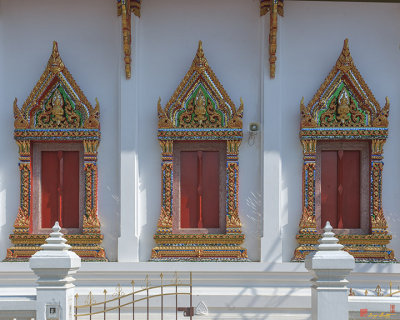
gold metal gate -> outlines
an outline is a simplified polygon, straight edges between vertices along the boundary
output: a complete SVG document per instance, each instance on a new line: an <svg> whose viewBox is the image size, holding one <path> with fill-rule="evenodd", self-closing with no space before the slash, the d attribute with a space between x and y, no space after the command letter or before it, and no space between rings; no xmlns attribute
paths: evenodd
<svg viewBox="0 0 400 320"><path fill-rule="evenodd" d="M121 310L130 314L131 312L131 319L135 320L135 312L141 302L145 304L145 309L146 319L150 320L150 309L156 307L153 305L151 306L150 302L157 299L161 303L155 308L159 308L159 319L164 320L165 303L168 296L168 308L171 309L171 306L175 311L175 319L178 320L178 311L182 311L184 316L192 318L194 314L194 309L192 305L192 274L190 271L189 279L179 278L176 272L172 281L166 281L163 272L156 281L160 283L159 285L152 285L148 274L145 279L145 285L140 289L135 291L135 281L131 281L132 288L132 292L125 294L122 290L121 286L118 284L116 291L111 297L107 295L107 289L103 291L104 297L101 302L96 302L95 296L90 291L84 304L79 305L79 295L75 294L75 320L79 320L90 319L88 320L102 319L106 320L109 313L117 313L112 317L121 320ZM179 296L187 296L189 299L180 299L188 301L189 307L179 307L178 304L183 302L178 299ZM142 304L141 308L144 308ZM128 316L124 316L126 319Z"/></svg>

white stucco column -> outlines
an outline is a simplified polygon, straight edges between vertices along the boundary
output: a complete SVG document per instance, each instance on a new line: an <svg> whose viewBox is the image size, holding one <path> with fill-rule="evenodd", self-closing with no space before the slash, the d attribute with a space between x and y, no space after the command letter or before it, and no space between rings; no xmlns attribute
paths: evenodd
<svg viewBox="0 0 400 320"><path fill-rule="evenodd" d="M139 19L132 14L131 18L132 26L132 52L131 79L126 79L122 45L122 37L121 41L120 74L120 123L119 127L120 133L120 192L121 196L120 205L120 236L118 239L118 262L132 262L139 261L138 210L138 115L138 69L138 63L137 52L138 42L137 35L140 34L136 31L139 26Z"/></svg>
<svg viewBox="0 0 400 320"><path fill-rule="evenodd" d="M348 253L342 250L343 246L338 244L338 240L334 235L331 225L327 221L322 239L320 239L317 251L307 256L305 262L305 266L313 274L312 283L312 320L347 320L349 317L348 291L346 278L354 268L355 264L354 258Z"/></svg>
<svg viewBox="0 0 400 320"><path fill-rule="evenodd" d="M54 319L65 320L72 320L74 313L74 279L71 275L75 274L81 265L81 258L73 252L68 250L72 247L67 245L57 221L52 229L53 231L46 240L47 243L41 246L41 250L34 254L29 261L30 267L38 277L37 283L36 320Z"/></svg>
<svg viewBox="0 0 400 320"><path fill-rule="evenodd" d="M262 130L262 145L261 156L262 170L263 220L263 233L261 239L261 262L277 262L282 261L282 247L280 218L281 214L281 140L281 115L282 111L281 102L281 91L280 44L280 27L278 27L277 34L277 50L276 55L278 59L276 63L276 72L274 80L270 78L269 53L269 43L268 39L269 31L269 13L261 18L262 37L261 64L262 71L261 100ZM278 17L278 25L281 25L281 17Z"/></svg>

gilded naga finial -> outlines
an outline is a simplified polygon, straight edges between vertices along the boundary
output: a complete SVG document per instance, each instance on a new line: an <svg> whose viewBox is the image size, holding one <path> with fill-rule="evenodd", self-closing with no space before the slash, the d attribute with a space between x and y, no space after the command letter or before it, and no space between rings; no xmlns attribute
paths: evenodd
<svg viewBox="0 0 400 320"><path fill-rule="evenodd" d="M349 48L348 40L347 37L344 41L344 43L342 51L340 56L338 59L337 64L337 68L343 71L344 72L348 72L351 68L353 64L353 60L351 56Z"/></svg>
<svg viewBox="0 0 400 320"><path fill-rule="evenodd" d="M14 124L14 128L17 129L27 129L29 126L28 122L24 119L22 115L20 110L17 105L17 98L15 98L13 105L14 117L15 119Z"/></svg>
<svg viewBox="0 0 400 320"><path fill-rule="evenodd" d="M197 52L193 62L196 66L200 68L205 66L207 63L207 61L204 54L202 43L202 42L200 39L198 46Z"/></svg>
<svg viewBox="0 0 400 320"><path fill-rule="evenodd" d="M52 52L51 56L49 60L49 64L48 66L54 74L61 72L64 68L65 66L61 59L58 49L58 43L55 41L53 41L53 45Z"/></svg>

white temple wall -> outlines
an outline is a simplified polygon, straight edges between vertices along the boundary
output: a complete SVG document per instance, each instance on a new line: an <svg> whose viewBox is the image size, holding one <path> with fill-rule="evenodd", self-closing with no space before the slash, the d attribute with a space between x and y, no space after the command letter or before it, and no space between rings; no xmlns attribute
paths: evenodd
<svg viewBox="0 0 400 320"><path fill-rule="evenodd" d="M400 115L400 55L398 31L400 27L400 4L285 1L285 18L279 18L277 68L276 80L269 80L268 49L268 17L259 18L259 0L143 0L140 20L135 18L136 30L134 42L132 79L125 82L121 52L121 21L116 15L116 2L107 0L65 1L37 0L12 1L0 0L0 261L5 257L19 204L19 180L17 148L13 138L13 123L12 104L14 97L18 97L18 106L22 105L45 68L53 40L58 40L60 53L67 67L91 103L98 97L100 103L102 139L99 150L99 212L107 257L113 261L117 261L117 240L120 234L120 212L128 208L127 213L137 217L135 231L139 239L139 261L148 261L154 243L153 238L160 211L160 149L157 139L157 98L165 106L190 66L200 39L211 66L235 104L239 105L240 96L244 101L244 137L240 152L240 214L250 259L265 261L289 261L296 246L295 238L301 213L302 151L298 137L299 123L299 105L301 97L308 103L333 66L340 53L344 38L348 37L351 52L357 66L381 106L386 95L390 98L389 137L384 149L385 162L383 186L383 207L393 238L390 246L400 258L400 213L399 168L400 150L397 145L400 135L400 127L396 125ZM122 159L120 151L129 151L132 145L121 146L119 108L123 99L125 104L137 108L137 127L138 184L137 213L126 205L120 206L120 189L127 187L125 173L130 171L130 158ZM249 146L247 129L250 122L263 122L264 127L253 146ZM262 171L262 163L268 166L272 161L268 171ZM262 196L261 180L265 182ZM132 191L128 187L126 197ZM264 144L259 140L263 134Z"/></svg>

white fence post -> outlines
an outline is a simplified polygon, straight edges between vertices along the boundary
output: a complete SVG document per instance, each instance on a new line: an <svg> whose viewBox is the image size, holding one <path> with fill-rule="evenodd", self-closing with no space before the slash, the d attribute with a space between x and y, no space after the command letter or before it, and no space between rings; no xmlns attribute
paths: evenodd
<svg viewBox="0 0 400 320"><path fill-rule="evenodd" d="M77 272L81 265L81 259L73 252L68 250L72 247L66 244L66 240L60 231L61 229L57 221L52 229L53 231L46 240L47 243L41 246L41 250L34 254L30 260L30 267L38 277L37 284L37 305L36 320L72 320L74 313L74 279L71 275Z"/></svg>
<svg viewBox="0 0 400 320"><path fill-rule="evenodd" d="M308 255L305 261L305 266L313 274L312 285L312 320L349 320L349 310L347 281L346 278L354 268L355 262L353 257L348 253L342 250L343 246L338 244L338 240L333 232L330 223L327 221L322 237L319 241L320 243L317 247L317 251Z"/></svg>

